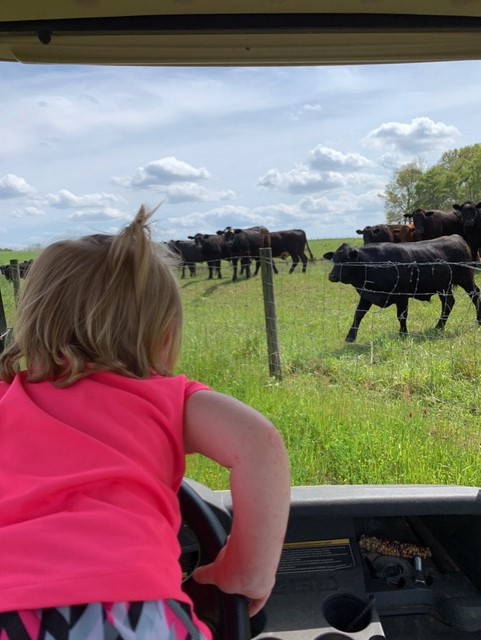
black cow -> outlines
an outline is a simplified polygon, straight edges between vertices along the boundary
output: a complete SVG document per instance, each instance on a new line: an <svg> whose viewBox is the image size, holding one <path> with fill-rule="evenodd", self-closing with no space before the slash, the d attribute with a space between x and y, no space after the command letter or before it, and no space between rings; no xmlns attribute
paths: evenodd
<svg viewBox="0 0 481 640"><path fill-rule="evenodd" d="M201 248L195 244L195 242L191 240L172 240L168 242L168 246L171 252L179 256L180 260L179 265L181 269L181 278L185 278L185 272L186 268L189 270L191 277L196 276L196 264L202 262L204 260Z"/></svg>
<svg viewBox="0 0 481 640"><path fill-rule="evenodd" d="M221 271L221 259L227 259L227 251L225 245L224 239L216 234L209 234L197 233L193 236L188 236L189 239L193 240L195 244L201 251L204 261L207 262L208 268L208 278L212 279L216 274L218 279L222 278Z"/></svg>
<svg viewBox="0 0 481 640"><path fill-rule="evenodd" d="M383 242L411 242L417 239L414 232L414 226L410 224L378 224L380 225L369 226L356 230L356 233L363 236L363 243L367 244Z"/></svg>
<svg viewBox="0 0 481 640"><path fill-rule="evenodd" d="M416 236L418 240L427 240L437 238L446 235L458 234L463 236L463 225L459 213L456 211L427 210L420 208L411 213L403 215L406 218L412 218L415 229Z"/></svg>
<svg viewBox="0 0 481 640"><path fill-rule="evenodd" d="M18 263L18 267L20 278L25 278L27 274L29 269L33 262L33 258L29 260ZM13 277L13 270L12 265L8 264L9 265L0 265L0 272L5 276L7 280L12 281Z"/></svg>
<svg viewBox="0 0 481 640"><path fill-rule="evenodd" d="M399 321L401 334L407 334L408 298L429 301L436 293L440 298L443 309L435 329L442 330L456 301L451 290L454 285L460 285L470 297L476 309L477 322L481 324L481 306L480 291L474 281L474 272L469 263L471 256L469 246L459 234L430 240L411 243L383 243L366 245L355 249L344 242L335 252L327 252L323 257L335 263L329 275L330 282L340 282L354 286L360 296L353 323L346 337L345 342L354 342L362 319L373 304L382 308L395 304L397 308L397 317Z"/></svg>
<svg viewBox="0 0 481 640"><path fill-rule="evenodd" d="M461 218L463 227L463 235L471 249L472 258L475 262L478 258L478 252L481 247L481 201L477 204L471 201L467 201L461 205L457 204L453 204L453 209L457 211Z"/></svg>
<svg viewBox="0 0 481 640"><path fill-rule="evenodd" d="M228 227L221 231L217 231L218 236L224 239L226 250L233 267L233 281L237 281L237 273L238 261L240 258L241 266L241 274L244 270L246 279L250 278L251 273L250 268L251 259L256 260L256 266L254 275L257 275L260 268L260 257L259 250L271 246L270 234L267 228L262 226L256 226L247 229L243 229Z"/></svg>
<svg viewBox="0 0 481 640"><path fill-rule="evenodd" d="M305 253L306 247L309 254L311 263L315 260L308 244L305 232L301 229L293 229L274 232L270 233L272 257L280 257L285 259L286 255L291 257L292 264L288 273L293 273L300 260L303 263L302 272L305 273L307 267L308 259ZM277 269L273 262L273 269L277 274Z"/></svg>
<svg viewBox="0 0 481 640"><path fill-rule="evenodd" d="M363 243L368 244L382 242L394 242L394 237L391 225L387 224L379 224L373 226L369 225L361 229L357 229L356 233L363 236Z"/></svg>

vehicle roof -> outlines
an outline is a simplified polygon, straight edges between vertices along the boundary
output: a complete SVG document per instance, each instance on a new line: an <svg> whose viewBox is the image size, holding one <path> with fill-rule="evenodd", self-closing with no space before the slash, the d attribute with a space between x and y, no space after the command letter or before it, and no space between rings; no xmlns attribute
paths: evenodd
<svg viewBox="0 0 481 640"><path fill-rule="evenodd" d="M148 65L218 65L222 66L352 64L481 59L481 2L453 0L161 0L41 0L3 0L0 4L0 60L26 63Z"/></svg>

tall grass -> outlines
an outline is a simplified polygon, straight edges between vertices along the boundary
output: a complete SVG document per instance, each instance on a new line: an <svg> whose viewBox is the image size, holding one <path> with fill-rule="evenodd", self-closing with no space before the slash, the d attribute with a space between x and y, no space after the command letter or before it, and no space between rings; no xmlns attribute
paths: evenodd
<svg viewBox="0 0 481 640"><path fill-rule="evenodd" d="M343 343L359 298L353 288L327 281L329 265L322 261L308 267L308 273L288 274L285 268L274 278L283 378L280 383L269 377L260 279L231 283L227 271L222 282L207 281L204 273L193 280L180 280L185 310L185 335L180 369L225 393L232 394L267 415L281 431L289 450L294 484L427 483L481 485L480 379L481 367L481 329L476 325L474 307L462 290L456 292L456 303L443 335L432 331L441 310L436 295L430 304L410 300L408 323L409 337L399 337L395 308L371 310L364 320L354 346ZM226 488L227 474L201 458L193 455L188 464L188 475L215 488ZM339 245L340 241L320 241L312 247L316 257Z"/></svg>

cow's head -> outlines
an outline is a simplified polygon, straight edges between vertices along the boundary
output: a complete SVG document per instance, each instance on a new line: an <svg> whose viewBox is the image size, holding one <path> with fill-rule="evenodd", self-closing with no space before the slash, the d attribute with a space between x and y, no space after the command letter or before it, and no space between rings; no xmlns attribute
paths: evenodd
<svg viewBox="0 0 481 640"><path fill-rule="evenodd" d="M329 260L333 263L333 267L328 277L331 282L341 282L349 284L350 282L350 278L349 274L351 270L350 267L356 264L360 258L359 250L344 242L335 252L328 252L323 255L324 259Z"/></svg>
<svg viewBox="0 0 481 640"><path fill-rule="evenodd" d="M403 215L406 218L412 218L413 223L415 231L416 240L422 240L425 229L425 222L427 217L433 213L432 211L427 211L422 208L418 208L411 213Z"/></svg>
<svg viewBox="0 0 481 640"><path fill-rule="evenodd" d="M472 201L467 201L461 205L457 204L453 204L453 210L458 213L463 223L463 227L467 228L471 228L475 226L477 220L479 220L480 210L481 203L476 204Z"/></svg>
<svg viewBox="0 0 481 640"><path fill-rule="evenodd" d="M226 244L232 244L235 238L236 234L237 234L241 233L242 229L237 228L233 228L229 226L230 227L227 227L223 230L219 230L218 229L217 234L224 237Z"/></svg>
<svg viewBox="0 0 481 640"><path fill-rule="evenodd" d="M209 234L196 233L194 236L188 236L188 240L189 239L193 240L196 246L201 247L202 247L205 241L209 236Z"/></svg>
<svg viewBox="0 0 481 640"><path fill-rule="evenodd" d="M365 226L362 230L357 230L356 233L363 236L363 240L364 244L367 244L374 241L374 235L376 227L375 227L368 225L369 226Z"/></svg>

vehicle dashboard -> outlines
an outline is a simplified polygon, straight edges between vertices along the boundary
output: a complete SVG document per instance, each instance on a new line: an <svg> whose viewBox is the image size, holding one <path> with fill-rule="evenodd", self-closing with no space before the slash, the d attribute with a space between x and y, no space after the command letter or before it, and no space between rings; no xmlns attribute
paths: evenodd
<svg viewBox="0 0 481 640"><path fill-rule="evenodd" d="M481 639L481 558L478 552L481 533L481 506L478 489L469 487L420 485L362 485L293 487L289 523L274 590L263 612L252 620L252 636L258 640L448 640ZM231 501L229 491L213 492L196 483L191 484L209 505L227 532L230 526Z"/></svg>

